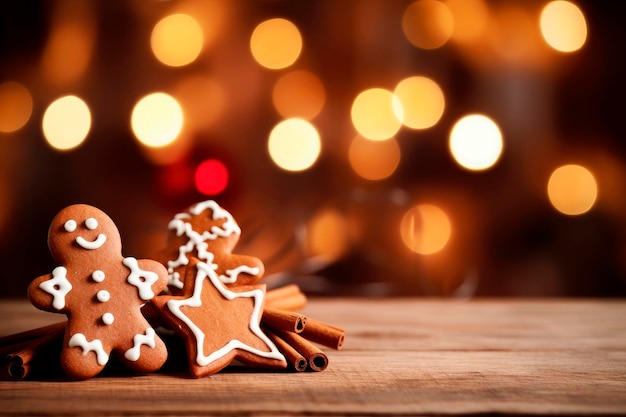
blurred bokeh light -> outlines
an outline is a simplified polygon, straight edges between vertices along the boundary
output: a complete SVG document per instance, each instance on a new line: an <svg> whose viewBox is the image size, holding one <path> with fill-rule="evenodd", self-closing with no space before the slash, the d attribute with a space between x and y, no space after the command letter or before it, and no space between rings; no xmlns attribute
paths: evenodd
<svg viewBox="0 0 626 417"><path fill-rule="evenodd" d="M484 36L485 29L488 23L489 15L489 8L484 0L447 0L446 3L453 19L453 31L451 37L453 41L463 44L467 44L480 41L481 37Z"/></svg>
<svg viewBox="0 0 626 417"><path fill-rule="evenodd" d="M164 246L170 217L194 203L212 197L232 213L244 230L237 251L258 256L265 262L267 287L295 281L307 292L323 295L566 296L626 296L626 151L622 105L626 92L626 29L620 2L545 0L450 0L288 1L199 0L107 2L88 0L53 0L46 2L4 2L0 18L0 261L4 265L0 278L8 296L23 296L29 281L55 267L45 241L50 220L63 206L82 201L101 207L117 222L127 254L148 258Z"/></svg>
<svg viewBox="0 0 626 417"><path fill-rule="evenodd" d="M282 69L288 67L294 63L300 55L302 48L302 39L299 30L293 23L288 20L280 18L273 18L265 21L259 24L254 30L250 39L250 47L252 54L258 63L264 67L271 69Z"/></svg>
<svg viewBox="0 0 626 417"><path fill-rule="evenodd" d="M568 1L559 0L548 3L543 9L541 13L540 22L541 31L547 43L557 51L569 53L578 50L584 45L587 35L587 28L584 15L576 5Z"/></svg>
<svg viewBox="0 0 626 417"><path fill-rule="evenodd" d="M202 29L197 21L191 16L184 14L174 14L164 18L157 23L154 28L151 35L151 47L153 52L157 59L166 65L177 67L189 64L195 60L201 52L203 45L203 36Z"/></svg>
<svg viewBox="0 0 626 417"><path fill-rule="evenodd" d="M133 109L131 119L131 125L133 132L138 140L143 144L149 147L160 147L168 145L178 137L182 128L184 119L182 109L177 100L168 94L157 92L145 96L138 101Z"/></svg>
<svg viewBox="0 0 626 417"><path fill-rule="evenodd" d="M279 78L274 86L272 94L272 99L275 107L280 115L286 118L297 117L307 119L313 119L320 113L324 105L325 99L325 90L323 85L319 78L310 71L302 70L296 70L285 74Z"/></svg>
<svg viewBox="0 0 626 417"><path fill-rule="evenodd" d="M503 141L501 132L496 123L488 117L480 114L466 115L455 123L450 133L449 142L450 150L456 162L466 169L478 171L488 169L494 165L500 157L503 149Z"/></svg>
<svg viewBox="0 0 626 417"><path fill-rule="evenodd" d="M54 3L51 18L50 32L46 41L41 59L42 77L57 85L69 85L78 81L85 74L91 62L95 43L96 33L98 26L92 2L78 2L70 0L63 0Z"/></svg>
<svg viewBox="0 0 626 417"><path fill-rule="evenodd" d="M372 88L362 91L354 100L351 110L351 116L354 127L363 137L373 140L384 140L393 137L401 127L404 115L402 104L399 98L390 91L382 88Z"/></svg>
<svg viewBox="0 0 626 417"><path fill-rule="evenodd" d="M42 127L43 133L49 145L54 148L62 151L74 149L83 143L91 127L91 113L86 103L78 97L71 95L59 98L50 104L47 108L43 116Z"/></svg>
<svg viewBox="0 0 626 417"><path fill-rule="evenodd" d="M549 199L552 204L559 212L569 215L579 215L585 213L591 209L595 202L598 194L597 183L593 175L589 170L582 166L573 164L568 164L560 167L554 170L549 179L547 188Z"/></svg>
<svg viewBox="0 0 626 417"><path fill-rule="evenodd" d="M405 213L402 219L400 230L402 238L406 246L411 250L419 254L428 255L438 252L444 248L450 238L452 232L450 220L447 215L442 209L435 205L429 204L421 204L413 207Z"/></svg>
<svg viewBox="0 0 626 417"><path fill-rule="evenodd" d="M402 104L403 112L402 123L409 128L418 129L425 129L431 127L437 123L441 118L445 108L445 98L441 89L437 83L429 78L421 76L413 76L404 79L398 83L394 91L395 97L396 95Z"/></svg>
<svg viewBox="0 0 626 417"><path fill-rule="evenodd" d="M393 138L382 141L375 141L369 140L357 135L350 144L349 151L349 161L352 168L359 176L369 180L382 180L392 175L400 163L401 153L400 147L397 141Z"/></svg>
<svg viewBox="0 0 626 417"><path fill-rule="evenodd" d="M268 142L268 150L273 161L281 168L288 171L301 171L310 168L317 160L321 150L321 141L317 129L306 120L295 118L282 121L273 128L270 134Z"/></svg>
<svg viewBox="0 0 626 417"><path fill-rule="evenodd" d="M453 16L446 3L436 0L417 0L408 6L404 12L402 19L402 28L407 39L415 46L424 49L434 49L442 46L452 37L454 26Z"/></svg>
<svg viewBox="0 0 626 417"><path fill-rule="evenodd" d="M33 104L31 95L27 88L18 82L12 81L8 81L0 84L0 132L12 132L17 130L24 126L29 119L32 113Z"/></svg>
<svg viewBox="0 0 626 417"><path fill-rule="evenodd" d="M205 195L212 196L216 196L225 190L228 184L229 176L226 166L220 161L216 159L209 159L200 163L196 169L195 174L195 185L199 192Z"/></svg>
<svg viewBox="0 0 626 417"><path fill-rule="evenodd" d="M310 255L315 258L321 258L318 262L329 263L339 260L349 250L350 240L349 232L347 222L344 215L335 209L329 208L322 208L308 221L307 228L307 248Z"/></svg>

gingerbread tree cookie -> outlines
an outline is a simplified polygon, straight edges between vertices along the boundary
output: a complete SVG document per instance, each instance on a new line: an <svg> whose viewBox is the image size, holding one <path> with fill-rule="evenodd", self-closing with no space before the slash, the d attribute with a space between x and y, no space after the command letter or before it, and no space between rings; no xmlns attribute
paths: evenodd
<svg viewBox="0 0 626 417"><path fill-rule="evenodd" d="M197 378L213 374L227 366L236 359L250 366L257 367L285 368L287 364L284 357L260 327L260 323L263 312L265 289L264 285L242 285L232 288L226 287L213 267L192 257L186 267L183 283L183 294L179 296L165 295L156 296L152 303L177 333L185 340L189 362L190 373Z"/></svg>
<svg viewBox="0 0 626 417"><path fill-rule="evenodd" d="M42 310L65 314L68 318L61 355L61 365L68 375L77 379L85 379L97 375L108 362L112 352L116 353L122 363L131 369L142 372L157 371L167 359L166 346L143 316L140 307L167 287L167 272L163 265L156 261L123 257L121 253L122 246L119 232L112 219L99 209L85 204L77 204L65 208L56 215L51 224L48 234L48 245L54 259L59 265L49 274L38 277L28 287L28 296L33 305Z"/></svg>
<svg viewBox="0 0 626 417"><path fill-rule="evenodd" d="M167 248L157 255L157 259L167 266L169 275L169 286L175 292L183 287L182 279L186 267L192 257L197 258L211 267L215 272L222 283L227 284L245 285L254 283L264 275L264 265L258 258L232 253L240 237L241 229L231 214L219 206L215 201L208 200L193 205L183 212L176 215L170 222L168 226L169 231Z"/></svg>

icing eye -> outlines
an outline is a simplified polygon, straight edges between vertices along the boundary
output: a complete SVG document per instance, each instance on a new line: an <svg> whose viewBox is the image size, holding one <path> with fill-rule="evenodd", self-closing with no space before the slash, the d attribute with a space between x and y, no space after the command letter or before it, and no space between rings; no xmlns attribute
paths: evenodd
<svg viewBox="0 0 626 417"><path fill-rule="evenodd" d="M94 218L89 218L85 221L85 225L88 229L93 230L97 228L98 227L98 223L96 219Z"/></svg>
<svg viewBox="0 0 626 417"><path fill-rule="evenodd" d="M72 220L67 220L64 225L64 229L68 232L72 232L76 230L77 225L76 221Z"/></svg>

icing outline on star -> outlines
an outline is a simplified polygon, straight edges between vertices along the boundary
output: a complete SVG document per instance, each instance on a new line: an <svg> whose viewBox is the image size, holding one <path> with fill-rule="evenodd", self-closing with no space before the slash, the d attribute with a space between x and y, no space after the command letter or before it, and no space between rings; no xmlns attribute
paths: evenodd
<svg viewBox="0 0 626 417"><path fill-rule="evenodd" d="M213 269L204 262L199 262L195 265L197 269L192 296L181 300L170 299L167 303L167 307L176 317L187 325L194 335L196 340L196 363L201 366L206 366L219 359L236 349L243 350L268 359L285 360L282 354L260 328L259 324L262 312L264 293L260 288L242 292L234 292L225 287ZM230 300L243 297L253 298L254 302L253 311L250 318L249 328L271 351L262 351L246 344L237 339L232 339L224 346L208 355L204 355L204 347L205 333L186 315L181 311L181 307L200 307L202 303L201 293L206 277L225 299Z"/></svg>

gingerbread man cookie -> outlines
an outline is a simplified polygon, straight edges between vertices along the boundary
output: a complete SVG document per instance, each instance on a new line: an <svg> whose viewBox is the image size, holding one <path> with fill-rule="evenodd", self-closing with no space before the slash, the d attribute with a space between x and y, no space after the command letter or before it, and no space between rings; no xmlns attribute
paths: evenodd
<svg viewBox="0 0 626 417"><path fill-rule="evenodd" d="M68 315L61 357L62 368L71 378L86 379L97 375L109 361L111 353L115 352L123 364L131 369L142 372L157 371L166 361L168 353L165 345L141 313L140 307L167 287L167 272L163 265L156 261L123 257L121 253L122 246L119 231L110 217L97 208L83 204L68 206L59 212L52 221L48 234L48 246L55 261L60 265L49 274L38 277L28 287L28 296L33 305L39 309Z"/></svg>
<svg viewBox="0 0 626 417"><path fill-rule="evenodd" d="M220 281L226 284L246 285L254 283L264 275L264 264L256 257L235 254L231 253L238 241L241 233L241 229L230 213L219 206L215 201L208 200L196 204L190 207L184 212L177 214L169 224L168 243L167 248L157 255L157 259L167 266L169 275L169 287L175 292L183 288L182 277L191 257L195 257L207 264L215 271Z"/></svg>
<svg viewBox="0 0 626 417"><path fill-rule="evenodd" d="M195 258L191 258L184 275L183 295L178 296L166 295L157 296L152 302L164 319L186 342L190 373L197 378L216 373L237 359L245 364L257 367L276 368L285 368L287 363L283 355L261 329L260 324L263 312L265 289L264 285L243 285L230 288L225 286L213 267Z"/></svg>

